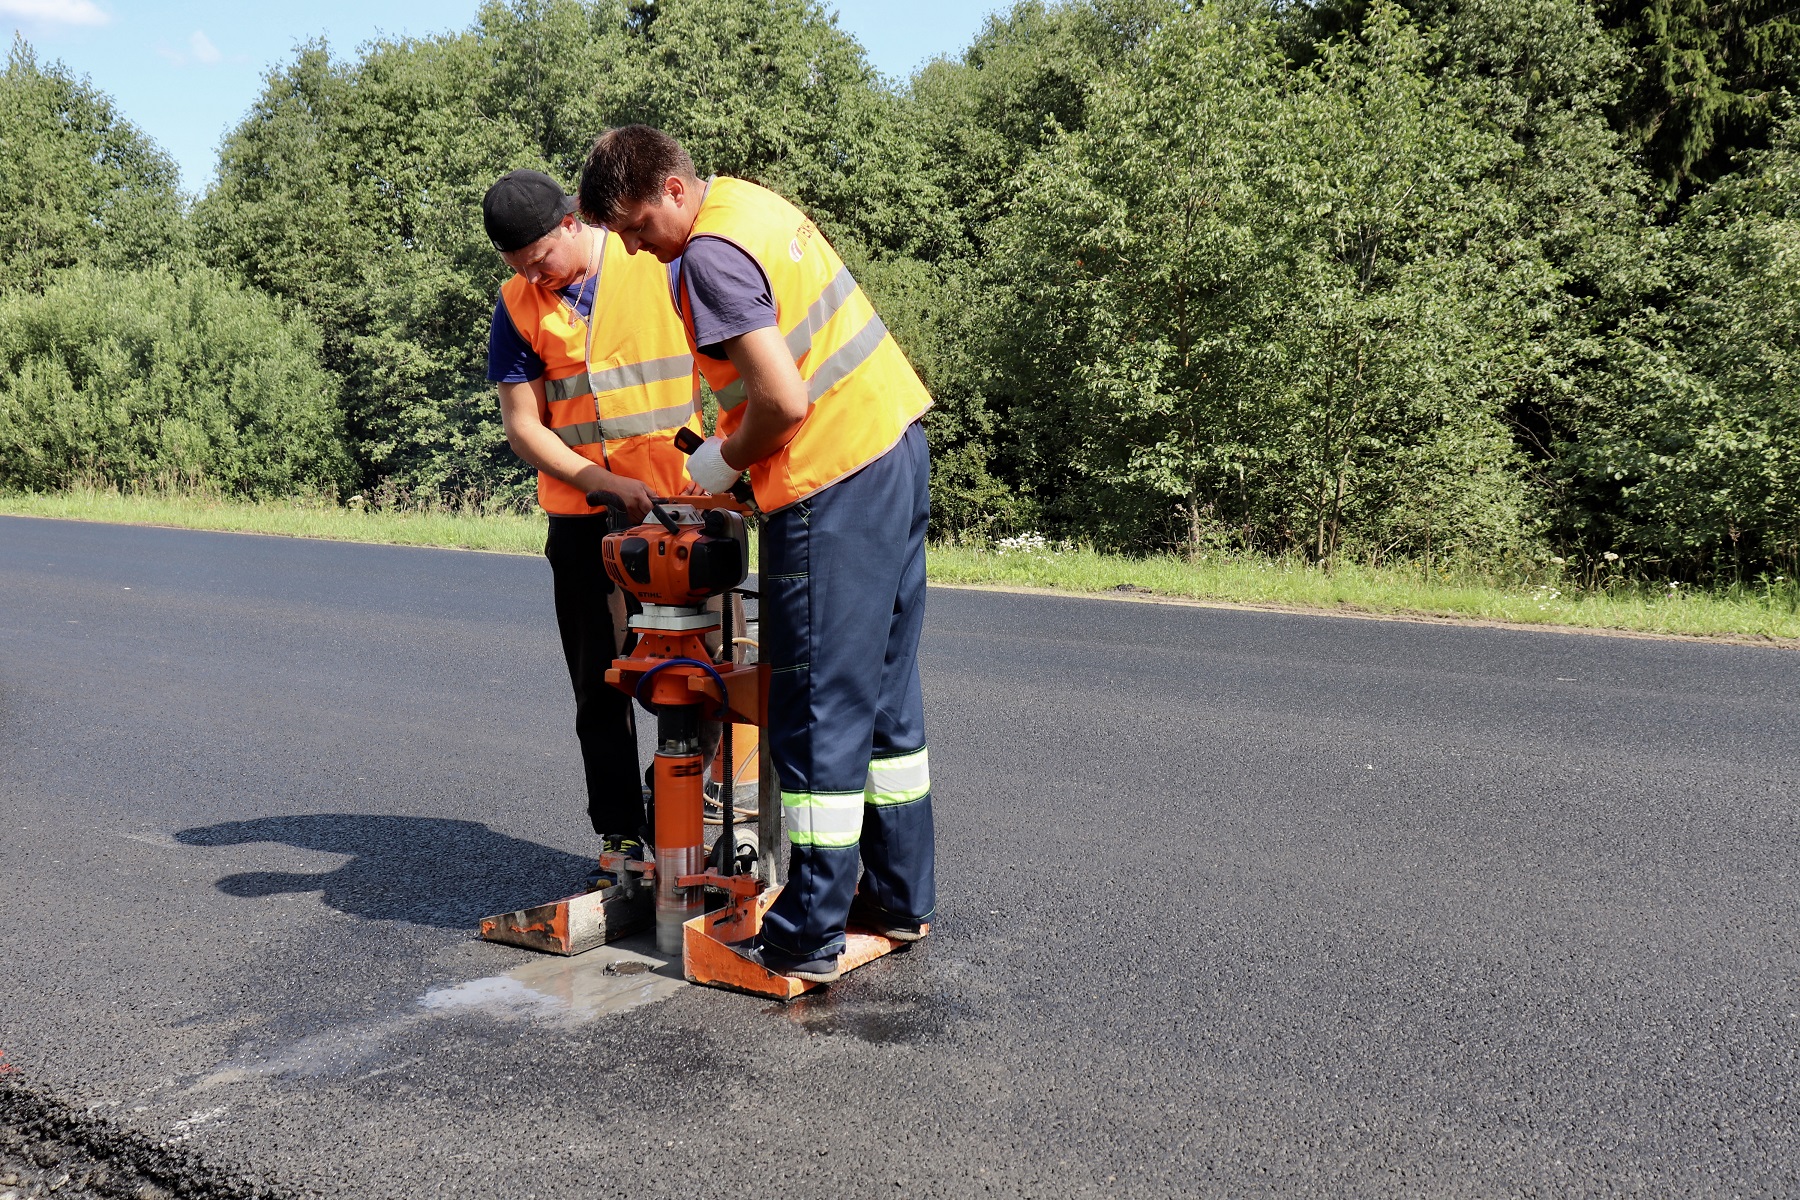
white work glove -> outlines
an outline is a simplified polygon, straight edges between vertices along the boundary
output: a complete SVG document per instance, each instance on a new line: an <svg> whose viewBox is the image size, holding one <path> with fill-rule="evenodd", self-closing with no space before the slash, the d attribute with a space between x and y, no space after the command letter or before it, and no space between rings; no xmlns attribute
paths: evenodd
<svg viewBox="0 0 1800 1200"><path fill-rule="evenodd" d="M742 472L726 463L722 451L723 439L715 436L706 439L687 459L687 473L692 480L711 495L728 492L738 481Z"/></svg>

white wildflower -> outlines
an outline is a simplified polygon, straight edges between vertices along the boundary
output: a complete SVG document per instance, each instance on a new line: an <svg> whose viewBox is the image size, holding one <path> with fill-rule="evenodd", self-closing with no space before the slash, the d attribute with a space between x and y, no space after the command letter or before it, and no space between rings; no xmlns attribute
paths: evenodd
<svg viewBox="0 0 1800 1200"><path fill-rule="evenodd" d="M1034 532L1000 539L994 543L995 554L1003 555L1014 552L1029 553L1041 553L1049 549L1049 543L1043 534Z"/></svg>

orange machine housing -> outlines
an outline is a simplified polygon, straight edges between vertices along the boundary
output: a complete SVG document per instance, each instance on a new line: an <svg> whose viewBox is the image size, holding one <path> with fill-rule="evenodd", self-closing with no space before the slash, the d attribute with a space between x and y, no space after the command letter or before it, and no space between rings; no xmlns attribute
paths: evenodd
<svg viewBox="0 0 1800 1200"><path fill-rule="evenodd" d="M701 511L702 524L646 524L623 532L608 534L602 541L602 559L610 578L645 604L669 606L695 606L736 586L747 574L748 545L741 518L733 522L720 507Z"/></svg>

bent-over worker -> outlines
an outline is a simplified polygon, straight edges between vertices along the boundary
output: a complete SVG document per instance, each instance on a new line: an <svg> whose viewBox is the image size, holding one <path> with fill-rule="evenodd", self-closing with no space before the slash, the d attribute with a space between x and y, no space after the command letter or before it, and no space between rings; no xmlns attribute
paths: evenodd
<svg viewBox="0 0 1800 1200"><path fill-rule="evenodd" d="M602 134L587 157L579 189L582 211L616 230L628 251L680 266L679 298L687 339L720 406L717 432L688 461L689 476L711 493L727 491L747 469L762 512L761 660L771 665L768 733L791 847L788 883L765 917L757 954L769 969L822 983L837 978L848 917L903 941L921 938L935 907L933 818L917 654L924 607L929 458L920 420L932 398L835 252L804 213L768 189L731 177L702 182L682 146L657 129L630 125Z"/></svg>
<svg viewBox="0 0 1800 1200"><path fill-rule="evenodd" d="M550 523L545 552L551 567L558 625L576 701L576 729L583 760L590 819L604 850L642 857L646 822L634 719L630 697L607 684L603 675L620 649L624 596L616 593L602 566L603 511L587 504L586 493L605 490L621 498L634 521L644 520L652 497L683 493L685 456L673 446L676 432L690 422L698 432L698 380L682 323L671 299L671 271L653 260L629 254L617 235L579 220L575 201L546 173L519 169L490 187L482 203L486 232L514 274L501 288L490 327L488 379L498 385L504 430L515 454L538 469L538 497ZM596 868L590 888L615 882Z"/></svg>

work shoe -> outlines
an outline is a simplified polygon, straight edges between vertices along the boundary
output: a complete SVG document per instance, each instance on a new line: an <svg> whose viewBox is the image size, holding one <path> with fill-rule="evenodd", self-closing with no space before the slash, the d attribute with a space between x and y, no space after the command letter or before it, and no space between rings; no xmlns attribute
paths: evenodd
<svg viewBox="0 0 1800 1200"><path fill-rule="evenodd" d="M865 929L895 941L916 942L926 937L929 931L928 922L898 917L890 913L861 893L856 893L846 924Z"/></svg>
<svg viewBox="0 0 1800 1200"><path fill-rule="evenodd" d="M649 857L646 845L640 838L626 835L609 834L603 837L601 854L622 853L630 859L646 861ZM586 885L589 892L616 886L620 881L615 874L596 863L587 876Z"/></svg>
<svg viewBox="0 0 1800 1200"><path fill-rule="evenodd" d="M836 981L842 974L838 954L802 959L793 957L766 945L757 937L739 951L743 956L774 973L817 983L830 983Z"/></svg>

